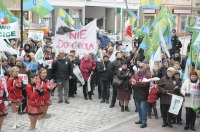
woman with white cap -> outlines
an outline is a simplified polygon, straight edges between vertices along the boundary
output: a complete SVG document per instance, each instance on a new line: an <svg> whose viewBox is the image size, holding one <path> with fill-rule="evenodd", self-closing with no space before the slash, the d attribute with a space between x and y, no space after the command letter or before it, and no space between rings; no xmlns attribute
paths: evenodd
<svg viewBox="0 0 200 132"><path fill-rule="evenodd" d="M160 102L161 106L162 110L161 108L161 113L163 117L163 122L162 127L164 127L168 125L171 129L173 126L171 125L171 121L173 117L173 115L172 114L168 112L170 107L171 101L172 96L167 93L173 94L174 93L174 89L177 85L178 87L180 83L180 81L175 79L174 75L175 69L173 67L169 67L167 70L167 74L163 77L161 79L158 83L158 86L161 93Z"/></svg>

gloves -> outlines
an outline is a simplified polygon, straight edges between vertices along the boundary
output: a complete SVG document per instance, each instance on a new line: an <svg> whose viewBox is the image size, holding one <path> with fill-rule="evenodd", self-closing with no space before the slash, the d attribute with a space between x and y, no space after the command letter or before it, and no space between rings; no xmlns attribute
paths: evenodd
<svg viewBox="0 0 200 132"><path fill-rule="evenodd" d="M185 93L186 98L187 97L190 97L190 94L189 93Z"/></svg>
<svg viewBox="0 0 200 132"><path fill-rule="evenodd" d="M43 96L44 95L44 91L42 90L36 90L40 96Z"/></svg>
<svg viewBox="0 0 200 132"><path fill-rule="evenodd" d="M43 68L48 69L49 65L47 65Z"/></svg>

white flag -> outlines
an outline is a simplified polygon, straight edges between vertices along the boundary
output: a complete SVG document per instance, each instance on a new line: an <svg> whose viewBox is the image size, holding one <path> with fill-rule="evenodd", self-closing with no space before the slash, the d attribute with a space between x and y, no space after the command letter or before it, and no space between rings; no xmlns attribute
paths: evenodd
<svg viewBox="0 0 200 132"><path fill-rule="evenodd" d="M183 97L175 95L172 95L171 103L170 107L169 112L173 114L178 115L180 109L183 103Z"/></svg>
<svg viewBox="0 0 200 132"><path fill-rule="evenodd" d="M97 53L97 61L101 61L103 59L102 50L100 48L99 51Z"/></svg>
<svg viewBox="0 0 200 132"><path fill-rule="evenodd" d="M81 83L83 86L85 83L85 82L83 78L82 74L78 66L76 66L73 70L73 72L78 79Z"/></svg>
<svg viewBox="0 0 200 132"><path fill-rule="evenodd" d="M42 64L44 60L43 59L44 56L41 46L37 51L34 57L36 61L40 64Z"/></svg>
<svg viewBox="0 0 200 132"><path fill-rule="evenodd" d="M170 55L165 42L163 35L159 27L159 35L161 46L161 47L164 53L165 52L167 55L169 59L170 57Z"/></svg>
<svg viewBox="0 0 200 132"><path fill-rule="evenodd" d="M11 45L6 44L6 42L4 40L0 39L0 51L4 51L10 53L11 55L16 54L17 56L17 51L10 46Z"/></svg>
<svg viewBox="0 0 200 132"><path fill-rule="evenodd" d="M114 60L116 60L116 55L117 51L116 50L116 46L114 46L114 50L112 54L109 59L112 63Z"/></svg>
<svg viewBox="0 0 200 132"><path fill-rule="evenodd" d="M154 62L157 62L162 61L161 54L161 47L159 46L154 56Z"/></svg>

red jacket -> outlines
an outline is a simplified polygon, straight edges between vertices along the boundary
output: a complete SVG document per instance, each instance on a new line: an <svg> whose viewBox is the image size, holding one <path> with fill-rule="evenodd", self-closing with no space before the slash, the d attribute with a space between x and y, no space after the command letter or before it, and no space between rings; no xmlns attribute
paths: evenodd
<svg viewBox="0 0 200 132"><path fill-rule="evenodd" d="M32 85L28 84L26 86L26 91L28 95L28 104L35 107L40 107L42 103L41 104L42 99L42 95L41 97L37 91L36 92L36 87Z"/></svg>
<svg viewBox="0 0 200 132"><path fill-rule="evenodd" d="M0 105L0 110L3 110L5 107L5 105L3 101L4 97L5 93L6 95L4 87L0 86L0 100L2 100L2 103Z"/></svg>
<svg viewBox="0 0 200 132"><path fill-rule="evenodd" d="M47 80L38 79L38 82L36 83L41 84L41 88L43 89L44 93L43 100L49 100L50 98L50 91L47 87L48 84L49 86L50 81L46 79Z"/></svg>
<svg viewBox="0 0 200 132"><path fill-rule="evenodd" d="M80 65L80 69L82 73L84 80L87 81L90 75L90 73L96 69L96 63L92 60L91 59L85 60L84 57L81 61Z"/></svg>
<svg viewBox="0 0 200 132"><path fill-rule="evenodd" d="M23 96L22 93L22 89L21 88L17 88L16 85L16 84L22 80L21 78L17 77L16 78L10 77L7 82L7 87L9 94L9 98L15 99L19 98Z"/></svg>
<svg viewBox="0 0 200 132"><path fill-rule="evenodd" d="M150 90L147 102L150 103L155 103L157 99L158 95L159 91L160 92L157 86L156 85Z"/></svg>

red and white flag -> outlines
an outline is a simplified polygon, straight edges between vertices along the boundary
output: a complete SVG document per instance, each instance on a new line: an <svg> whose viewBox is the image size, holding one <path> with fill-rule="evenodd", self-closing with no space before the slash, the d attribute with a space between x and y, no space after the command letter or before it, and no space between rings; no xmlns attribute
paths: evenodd
<svg viewBox="0 0 200 132"><path fill-rule="evenodd" d="M128 40L132 40L132 28L130 24L130 19L128 19L125 23L125 32L126 30L125 35Z"/></svg>

